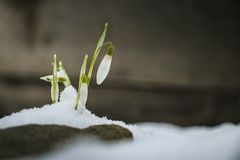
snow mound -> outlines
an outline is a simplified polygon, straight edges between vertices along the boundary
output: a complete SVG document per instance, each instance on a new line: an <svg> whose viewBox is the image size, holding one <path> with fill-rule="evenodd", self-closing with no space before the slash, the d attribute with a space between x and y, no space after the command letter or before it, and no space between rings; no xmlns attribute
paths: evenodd
<svg viewBox="0 0 240 160"><path fill-rule="evenodd" d="M71 86L66 88L62 91L62 92L60 96L60 102L45 105L39 108L36 107L31 109L25 109L17 113L14 113L1 119L0 120L0 129L5 128L29 124L54 124L65 125L77 128L85 128L91 126L89 125L108 124L116 124L120 125L124 127L128 127L127 126L124 122L118 121L114 121L110 120L105 117L100 118L91 113L90 111L86 109L82 111L82 113L75 111L74 106L75 108L75 102L77 95L76 89Z"/></svg>
<svg viewBox="0 0 240 160"><path fill-rule="evenodd" d="M73 142L65 145L65 147L56 149L55 151L41 157L35 157L36 159L57 160L71 159L92 160L104 159L107 160L131 160L135 159L140 160L160 160L158 159L167 160L240 160L240 125L235 125L230 123L226 123L215 127L194 127L184 128L168 124L156 123L143 123L135 125L128 125L121 121L116 121L110 120L105 117L99 118L86 109L81 113L74 110L75 101L77 94L76 90L71 86L64 89L60 96L60 102L53 104L45 105L40 108L25 109L17 113L14 113L1 119L0 120L0 129L27 124L54 124L65 125L80 128L85 128L92 125L105 124L115 124L120 125L129 129L133 132L134 140L133 142L123 142L111 144L99 142L92 143L88 141L84 143L77 139Z"/></svg>

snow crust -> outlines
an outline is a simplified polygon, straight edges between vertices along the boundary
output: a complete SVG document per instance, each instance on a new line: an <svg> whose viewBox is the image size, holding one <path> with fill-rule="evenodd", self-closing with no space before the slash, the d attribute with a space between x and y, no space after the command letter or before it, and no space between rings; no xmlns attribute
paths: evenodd
<svg viewBox="0 0 240 160"><path fill-rule="evenodd" d="M57 148L52 152L40 157L34 157L34 159L59 160L70 159L93 160L100 160L98 159L110 160L176 160L240 160L240 124L236 125L228 123L213 127L192 127L184 128L168 124L158 123L142 123L133 125L127 124L121 121L116 121L110 120L105 117L99 118L86 109L82 111L84 113L76 112L74 109L75 102L77 95L76 89L70 86L63 91L60 96L60 102L49 105L45 105L39 108L26 109L2 118L0 121L0 129L27 124L53 124L66 125L78 128L85 128L91 125L104 124L117 124L127 128L133 132L134 140L125 142L113 143L107 143L99 141L84 141L77 139L71 141L61 148Z"/></svg>

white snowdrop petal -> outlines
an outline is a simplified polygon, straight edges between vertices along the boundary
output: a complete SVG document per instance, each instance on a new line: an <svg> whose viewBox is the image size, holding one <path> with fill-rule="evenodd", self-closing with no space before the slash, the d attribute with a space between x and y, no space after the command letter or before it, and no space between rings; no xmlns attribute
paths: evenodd
<svg viewBox="0 0 240 160"><path fill-rule="evenodd" d="M54 98L54 90L53 92L54 88L53 90L53 85L51 85L51 98L53 102Z"/></svg>
<svg viewBox="0 0 240 160"><path fill-rule="evenodd" d="M97 71L96 80L97 78L97 84L99 85L104 81L108 74L109 73L112 59L112 56L106 55L105 55L99 66L98 70Z"/></svg>
<svg viewBox="0 0 240 160"><path fill-rule="evenodd" d="M87 83L82 83L80 89L80 97L79 102L80 108L85 107L86 101L87 103L88 93L88 87Z"/></svg>

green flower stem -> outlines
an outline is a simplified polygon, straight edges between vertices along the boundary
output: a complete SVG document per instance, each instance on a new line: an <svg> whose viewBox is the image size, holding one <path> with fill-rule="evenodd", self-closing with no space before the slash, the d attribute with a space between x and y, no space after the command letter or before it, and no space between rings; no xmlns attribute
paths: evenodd
<svg viewBox="0 0 240 160"><path fill-rule="evenodd" d="M108 46L113 46L112 42L104 42L106 43L102 43L104 44L98 48L99 54L100 52L100 51L103 47Z"/></svg>
<svg viewBox="0 0 240 160"><path fill-rule="evenodd" d="M85 55L84 61L83 61L80 72L79 77L78 92L78 93L76 101L75 110L77 110L79 104L80 94L80 90L82 82L86 83L87 80L86 75L86 69L88 57L88 55Z"/></svg>

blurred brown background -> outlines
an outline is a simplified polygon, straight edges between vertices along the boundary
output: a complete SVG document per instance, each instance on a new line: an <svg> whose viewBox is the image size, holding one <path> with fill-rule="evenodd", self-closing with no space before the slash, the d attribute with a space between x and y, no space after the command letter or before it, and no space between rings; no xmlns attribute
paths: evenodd
<svg viewBox="0 0 240 160"><path fill-rule="evenodd" d="M50 73L52 55L56 52L69 73L74 86L77 86L78 75L84 54L92 54L97 40L105 22L109 22L109 30L107 39L113 42L116 48L110 73L106 81L100 86L95 85L95 76L90 87L88 108L98 115L130 122L152 121L173 123L181 125L213 125L225 122L240 123L240 59L239 30L240 26L239 19L239 6L236 0L167 0L163 1L159 0L88 0L84 1L78 0L1 0L0 5L0 117L22 109L37 106L51 102L50 97L50 84L40 80L39 77Z"/></svg>

